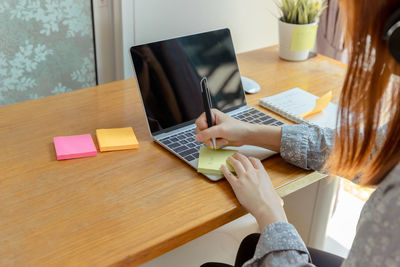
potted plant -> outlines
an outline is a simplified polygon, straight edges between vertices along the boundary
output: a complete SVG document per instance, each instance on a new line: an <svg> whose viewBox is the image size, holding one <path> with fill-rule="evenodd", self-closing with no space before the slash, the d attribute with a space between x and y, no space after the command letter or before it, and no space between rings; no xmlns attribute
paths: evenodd
<svg viewBox="0 0 400 267"><path fill-rule="evenodd" d="M314 48L315 43L319 17L323 11L327 6L326 0L281 0L276 3L280 11L279 24L279 56L284 59L292 61L299 61L306 60L309 55L309 51Z"/></svg>

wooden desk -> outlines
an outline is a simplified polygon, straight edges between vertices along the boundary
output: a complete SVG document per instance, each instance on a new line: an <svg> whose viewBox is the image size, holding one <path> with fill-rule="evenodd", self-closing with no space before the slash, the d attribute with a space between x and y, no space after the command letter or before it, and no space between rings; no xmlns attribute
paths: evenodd
<svg viewBox="0 0 400 267"><path fill-rule="evenodd" d="M130 79L8 106L0 107L0 266L52 266L71 265L75 266L138 265L210 231L246 213L240 206L226 181L211 182L152 141L146 123L135 80ZM340 87L344 74L344 65L321 56L301 63L286 62L279 59L276 46L239 55L241 74L260 82L263 91L247 98L250 105L257 105L259 98L298 86L318 95ZM95 129L133 126L140 143L140 150L99 153L97 157L60 161L56 160L52 138L56 136L91 133L95 140ZM285 163L278 155L263 162L282 196L325 176L317 173L307 172Z"/></svg>

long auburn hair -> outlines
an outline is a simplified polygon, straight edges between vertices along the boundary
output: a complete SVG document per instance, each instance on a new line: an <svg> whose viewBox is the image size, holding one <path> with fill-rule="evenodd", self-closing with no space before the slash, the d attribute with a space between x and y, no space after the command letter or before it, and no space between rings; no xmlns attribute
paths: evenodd
<svg viewBox="0 0 400 267"><path fill-rule="evenodd" d="M339 103L340 108L338 116L337 129L334 148L327 164L331 172L349 178L359 177L362 185L378 185L384 178L386 173L392 169L400 160L400 77L392 75L395 74L400 75L400 63L396 62L389 52L386 42L382 38L384 25L389 17L395 10L400 8L399 0L344 0L340 2L340 6L344 12L346 31L345 45L349 51L349 64ZM386 123L387 128L384 137L379 141L379 128Z"/></svg>

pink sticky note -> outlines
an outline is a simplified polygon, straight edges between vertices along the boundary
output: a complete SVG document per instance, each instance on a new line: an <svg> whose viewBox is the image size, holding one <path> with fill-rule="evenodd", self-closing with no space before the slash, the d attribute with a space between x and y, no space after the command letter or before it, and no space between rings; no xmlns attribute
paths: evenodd
<svg viewBox="0 0 400 267"><path fill-rule="evenodd" d="M54 137L54 143L57 156L57 160L61 160L68 159L86 157L95 156L97 155L97 151L92 138L90 134L84 134L86 135L66 136L58 137Z"/></svg>

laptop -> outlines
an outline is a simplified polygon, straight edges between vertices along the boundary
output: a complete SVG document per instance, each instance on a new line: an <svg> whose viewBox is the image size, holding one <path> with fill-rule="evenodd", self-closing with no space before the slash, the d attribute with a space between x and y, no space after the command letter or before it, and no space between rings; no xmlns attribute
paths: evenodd
<svg viewBox="0 0 400 267"><path fill-rule="evenodd" d="M234 49L229 29L222 29L134 46L130 49L139 89L146 115L149 128L154 141L197 170L200 146L205 145L195 141L195 120L204 112L200 85L200 81L203 77L207 78L213 108L218 109L240 120L248 122L269 125L282 125L282 122L254 108L247 105ZM238 148L228 147L246 155L256 157L262 160L276 153L263 148L245 145ZM204 175L214 181L221 179L223 175Z"/></svg>

